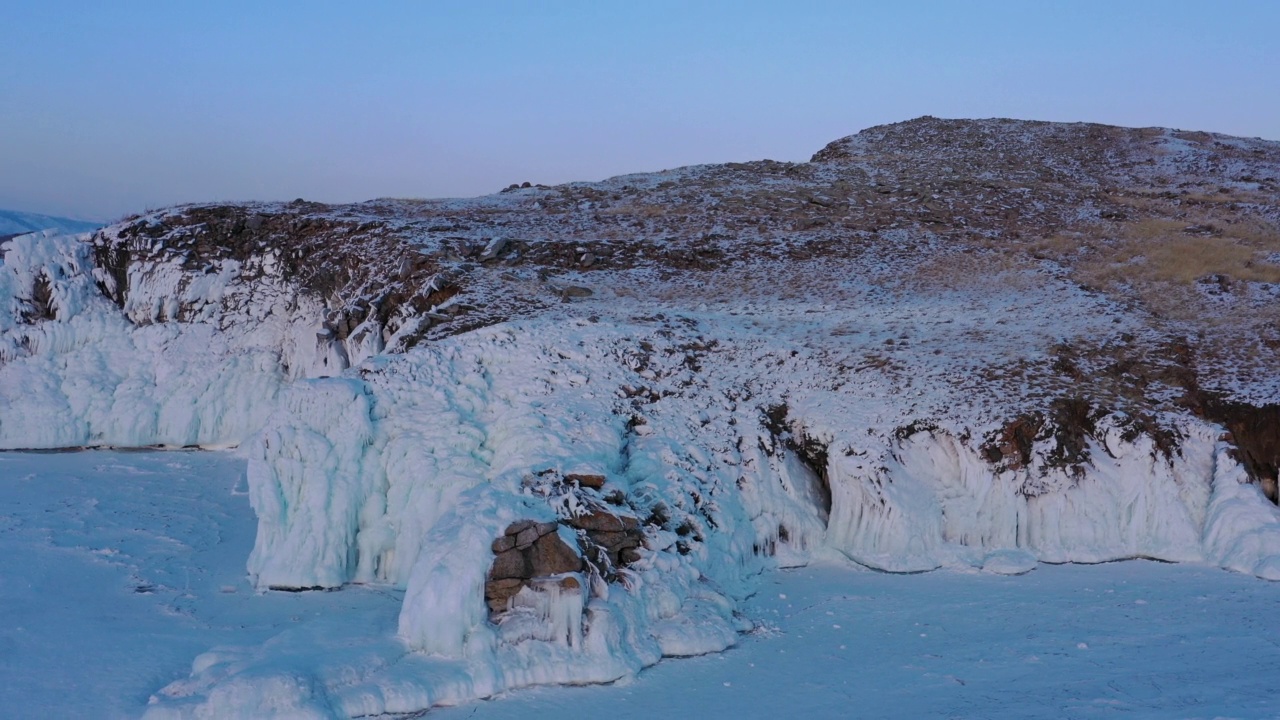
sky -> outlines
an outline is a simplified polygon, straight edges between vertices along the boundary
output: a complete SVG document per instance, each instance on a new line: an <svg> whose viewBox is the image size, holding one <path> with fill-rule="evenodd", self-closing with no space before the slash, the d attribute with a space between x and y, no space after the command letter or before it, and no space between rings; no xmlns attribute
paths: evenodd
<svg viewBox="0 0 1280 720"><path fill-rule="evenodd" d="M7 0L0 6L0 208L103 221L180 202L294 199L347 202L383 197L460 197L493 193L514 182L561 183L692 164L763 159L803 161L828 142L870 126L918 117L1003 117L1197 129L1280 140L1280 3L1273 0L1206 2L1126 0L792 2L638 1L239 2Z"/></svg>

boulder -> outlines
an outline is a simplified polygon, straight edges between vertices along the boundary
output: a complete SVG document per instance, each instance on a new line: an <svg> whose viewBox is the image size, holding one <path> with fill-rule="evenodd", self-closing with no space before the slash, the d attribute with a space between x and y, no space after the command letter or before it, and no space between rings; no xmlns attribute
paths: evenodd
<svg viewBox="0 0 1280 720"><path fill-rule="evenodd" d="M564 519L559 523L524 520L513 523L491 544L495 555L485 586L485 598L491 613L497 616L507 611L510 600L524 587L538 586L561 576L568 577L562 582L580 586L572 574L586 569L588 561L607 581L615 578L617 569L637 561L644 536L638 520L634 517L615 515L603 509L597 509L580 517ZM599 475L569 475L565 477L585 487L584 482L603 485L604 477ZM567 543L558 531L560 523L579 532L579 543Z"/></svg>
<svg viewBox="0 0 1280 720"><path fill-rule="evenodd" d="M590 513L567 521L573 527L589 531L622 532L639 531L639 521L634 517L614 515L603 510L595 510Z"/></svg>
<svg viewBox="0 0 1280 720"><path fill-rule="evenodd" d="M489 575L490 579L520 579L532 577L532 568L530 560L527 554L517 549L513 548L496 555Z"/></svg>
<svg viewBox="0 0 1280 720"><path fill-rule="evenodd" d="M598 490L602 488L606 481L605 475L595 474L569 473L564 476L565 482L575 483L579 486L585 488L589 488Z"/></svg>
<svg viewBox="0 0 1280 720"><path fill-rule="evenodd" d="M542 536L533 546L530 555L532 566L532 577L542 577L581 570L583 561L577 549L569 546L556 533Z"/></svg>

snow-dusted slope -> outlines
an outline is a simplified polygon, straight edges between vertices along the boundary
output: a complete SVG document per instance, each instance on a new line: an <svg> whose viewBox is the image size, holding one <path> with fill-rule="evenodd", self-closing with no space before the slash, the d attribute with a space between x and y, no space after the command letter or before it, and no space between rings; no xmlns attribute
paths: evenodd
<svg viewBox="0 0 1280 720"><path fill-rule="evenodd" d="M218 650L196 659L191 677L156 693L155 717L285 713L346 716L407 712L534 683L614 681L664 657L723 650L748 626L736 611L763 569L831 556L898 573L956 566L1017 574L1044 562L1095 562L1134 557L1206 563L1280 580L1280 512L1270 503L1279 453L1275 329L1254 318L1280 304L1275 228L1280 151L1274 143L1147 129L922 119L836 141L807 164L756 163L700 167L458 201L385 201L335 208L304 203L183 207L129 220L88 237L32 235L7 241L0 276L0 446L238 445L249 459L249 493L260 523L247 571L262 591L386 585L405 592L396 636L366 638L313 665L278 660L316 654L315 639L282 636L258 649ZM1169 266L1165 251L1188 245L1216 251L1200 270Z"/></svg>

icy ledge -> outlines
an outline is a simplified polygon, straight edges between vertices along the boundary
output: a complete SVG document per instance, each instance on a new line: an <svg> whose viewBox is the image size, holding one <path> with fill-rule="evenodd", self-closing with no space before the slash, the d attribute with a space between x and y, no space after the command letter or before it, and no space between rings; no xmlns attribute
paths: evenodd
<svg viewBox="0 0 1280 720"><path fill-rule="evenodd" d="M237 445L263 426L282 390L292 379L330 375L346 366L333 358L346 352L322 336L324 309L314 300L267 276L250 287L238 280L242 267L230 260L204 274L183 273L178 259L130 267L130 293L121 308L107 299L98 285L110 290L116 280L94 266L88 236L60 236L40 232L5 241L0 269L0 408L0 449L38 449L95 446L139 447L148 445L222 447ZM179 306L201 310L190 322L171 322Z"/></svg>
<svg viewBox="0 0 1280 720"><path fill-rule="evenodd" d="M1031 467L997 473L964 438L963 428L941 426L904 436L884 426L891 400L798 394L790 431L825 447L826 467L815 468L767 422L761 403L733 401L737 388L751 388L762 402L784 387L732 374L698 380L630 359L628 349L644 328L580 323L557 329L515 323L443 342L402 357L376 359L350 377L299 382L291 388L265 428L249 445L251 498L261 523L249 570L260 588L338 587L351 582L388 585L405 593L395 632L350 639L364 653L358 661L337 659L328 644L324 661L281 668L280 657L305 657L317 639L283 637L269 649L201 656L190 678L157 693L149 717L210 717L250 713L265 706L301 716L337 717L409 712L538 683L595 683L625 678L663 657L719 651L750 625L734 612L764 568L840 556L883 571L910 572L951 567L1027 573L1036 561L1090 563L1137 557L1215 565L1280 580L1280 515L1249 482L1215 427L1187 418L1179 453L1166 458L1145 435L1127 440L1122 417L1102 420L1082 474L1048 465L1049 446L1038 446ZM598 473L608 480L593 499L612 494L622 511L644 520L645 546L617 583L549 584L493 623L483 597L495 541L513 521L563 521L566 506L530 490L530 480L547 471ZM646 384L672 389L660 402L635 403L625 390ZM657 359L687 339L654 335L644 339ZM802 359L779 375L803 378Z"/></svg>

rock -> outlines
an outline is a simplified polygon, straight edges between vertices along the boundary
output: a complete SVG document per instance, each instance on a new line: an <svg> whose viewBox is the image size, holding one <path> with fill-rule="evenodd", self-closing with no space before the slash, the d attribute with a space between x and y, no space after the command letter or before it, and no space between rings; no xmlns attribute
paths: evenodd
<svg viewBox="0 0 1280 720"><path fill-rule="evenodd" d="M496 555L488 577L494 580L515 578L522 579L530 577L533 573L530 561L526 554L514 548Z"/></svg>
<svg viewBox="0 0 1280 720"><path fill-rule="evenodd" d="M634 533L622 531L595 531L589 533L589 537L597 544L605 548L611 553L616 553L620 550L627 547L638 547L642 541L638 533Z"/></svg>
<svg viewBox="0 0 1280 720"><path fill-rule="evenodd" d="M492 549L495 555L500 554L514 548L516 544L516 541L514 537L509 535L504 535L493 542Z"/></svg>
<svg viewBox="0 0 1280 720"><path fill-rule="evenodd" d="M571 520L569 524L576 528L592 531L609 531L613 532L626 531L636 531L639 527L639 521L635 518L627 516L617 516L602 510L596 510L588 514Z"/></svg>
<svg viewBox="0 0 1280 720"><path fill-rule="evenodd" d="M506 530L504 534L509 536L513 536L517 535L524 530L537 524L536 521L530 520L522 520L511 524Z"/></svg>
<svg viewBox="0 0 1280 720"><path fill-rule="evenodd" d="M1232 281L1229 275L1218 273L1198 277L1196 282L1212 294L1222 294L1231 292Z"/></svg>
<svg viewBox="0 0 1280 720"><path fill-rule="evenodd" d="M1200 237L1216 237L1222 235L1222 230L1211 224L1198 224L1185 227L1182 231L1185 234Z"/></svg>
<svg viewBox="0 0 1280 720"><path fill-rule="evenodd" d="M593 474L569 473L564 476L565 481L573 483L577 483L580 487L589 488L598 490L602 488L606 480L605 475Z"/></svg>
<svg viewBox="0 0 1280 720"><path fill-rule="evenodd" d="M507 239L503 237L495 237L489 241L479 256L481 262L497 258L507 244Z"/></svg>
<svg viewBox="0 0 1280 720"><path fill-rule="evenodd" d="M588 288L579 286L567 286L562 289L561 294L562 299L581 298L592 297L593 291Z"/></svg>
<svg viewBox="0 0 1280 720"><path fill-rule="evenodd" d="M485 586L485 598L491 612L499 613L507 610L508 600L519 592L526 584L523 579L502 579L488 581Z"/></svg>
<svg viewBox="0 0 1280 720"><path fill-rule="evenodd" d="M582 569L583 561L576 549L569 546L561 539L558 533L543 535L533 546L530 555L532 570L532 577L555 575L568 572L575 572Z"/></svg>
<svg viewBox="0 0 1280 720"><path fill-rule="evenodd" d="M515 547L522 549L527 548L540 538L555 531L558 526L558 523L548 522L542 523L531 523L518 532L515 538Z"/></svg>
<svg viewBox="0 0 1280 720"><path fill-rule="evenodd" d="M533 545L542 535L538 531L537 525L535 525L522 530L515 538L515 546L519 549L523 550Z"/></svg>

